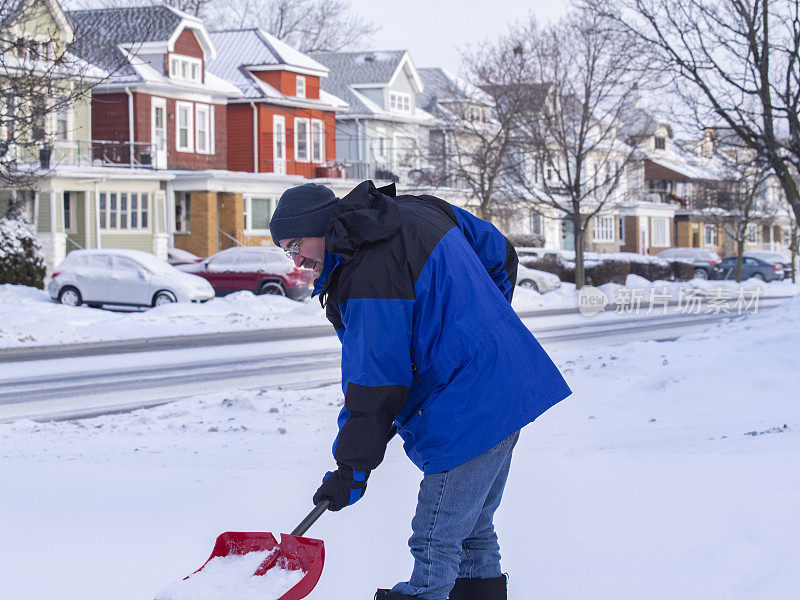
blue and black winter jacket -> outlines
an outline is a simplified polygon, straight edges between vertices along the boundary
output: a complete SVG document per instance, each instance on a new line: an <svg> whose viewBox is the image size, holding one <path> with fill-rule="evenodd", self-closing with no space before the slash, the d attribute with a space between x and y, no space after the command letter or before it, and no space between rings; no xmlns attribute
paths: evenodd
<svg viewBox="0 0 800 600"><path fill-rule="evenodd" d="M394 185L379 189L367 180L339 201L326 234L326 254L322 273L314 286L342 343L342 383L345 401L338 420L339 432L333 447L335 461L359 471L372 471L383 459L392 423L396 424L409 458L425 473L444 472L485 452L572 393L556 367L510 306L516 277L517 256L510 242L492 225L438 198L428 196L394 195Z"/></svg>

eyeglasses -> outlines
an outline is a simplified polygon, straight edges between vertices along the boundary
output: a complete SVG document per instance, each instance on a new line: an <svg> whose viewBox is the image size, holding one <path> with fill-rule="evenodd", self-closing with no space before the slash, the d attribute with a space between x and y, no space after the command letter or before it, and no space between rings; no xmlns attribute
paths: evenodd
<svg viewBox="0 0 800 600"><path fill-rule="evenodd" d="M299 238L290 244L285 251L286 256L289 258L293 258L293 255L299 254L301 250L301 245L304 238Z"/></svg>

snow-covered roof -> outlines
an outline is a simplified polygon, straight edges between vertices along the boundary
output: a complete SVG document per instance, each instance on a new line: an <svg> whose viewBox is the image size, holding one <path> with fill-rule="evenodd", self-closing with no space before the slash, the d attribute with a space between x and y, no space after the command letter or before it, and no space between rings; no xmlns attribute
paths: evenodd
<svg viewBox="0 0 800 600"><path fill-rule="evenodd" d="M217 79L199 84L182 83L171 79L135 55L140 54L163 53L174 50L175 41L186 28L194 32L207 60L215 56L216 50L202 21L198 18L168 6L136 6L132 7L67 11L67 15L75 31L75 40L69 49L80 58L110 74L109 83L123 83L152 82L210 93L239 95L235 89L222 83Z"/></svg>
<svg viewBox="0 0 800 600"><path fill-rule="evenodd" d="M285 70L323 78L328 76L328 68L260 29L214 31L210 34L218 51L217 57L207 63L207 71L226 81L237 89L245 100L266 99L282 104L344 110L349 105L345 101L328 92L321 90L319 99L301 98L286 95L258 77L254 73L275 70Z"/></svg>
<svg viewBox="0 0 800 600"><path fill-rule="evenodd" d="M443 68L422 68L417 70L423 83L423 90L417 94L418 105L429 112L434 110L439 103L455 100L468 100L489 106L493 103L491 97L484 91Z"/></svg>
<svg viewBox="0 0 800 600"><path fill-rule="evenodd" d="M348 116L366 116L388 120L418 122L422 121L433 122L433 117L420 107L416 107L413 114L391 112L370 99L359 90L378 87L390 87L402 71L406 68L412 86L417 93L423 91L423 83L406 50L391 51L327 52L314 53L310 55L330 70L328 78L320 82L324 91L344 100L349 106Z"/></svg>

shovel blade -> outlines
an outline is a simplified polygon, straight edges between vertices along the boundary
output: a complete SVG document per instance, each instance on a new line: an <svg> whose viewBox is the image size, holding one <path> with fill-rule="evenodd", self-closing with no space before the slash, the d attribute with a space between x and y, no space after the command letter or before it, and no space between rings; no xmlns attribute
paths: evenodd
<svg viewBox="0 0 800 600"><path fill-rule="evenodd" d="M274 567L289 570L302 570L304 574L302 579L277 600L300 600L308 595L316 585L321 575L324 563L324 542L318 539L282 534L280 544L272 534L267 532L224 532L218 536L210 557L196 572L202 570L208 562L217 557L260 551L272 551L278 549L260 565L254 574L259 577Z"/></svg>

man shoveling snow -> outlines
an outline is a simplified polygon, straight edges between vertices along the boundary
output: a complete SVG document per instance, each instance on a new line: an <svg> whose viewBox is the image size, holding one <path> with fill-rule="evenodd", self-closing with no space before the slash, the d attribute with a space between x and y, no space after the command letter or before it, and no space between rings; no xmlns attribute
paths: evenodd
<svg viewBox="0 0 800 600"><path fill-rule="evenodd" d="M273 240L298 264L318 272L315 289L342 344L342 383L345 400L333 449L337 470L327 473L313 499L315 504L327 499L335 512L363 497L370 472L381 463L394 426L403 439L406 454L424 472L409 544L415 561L410 580L376 592L376 599L489 600L506 599L506 581L501 572L499 546L492 520L500 502L520 429L571 393L556 367L510 306L516 278L517 256L510 242L491 224L432 196L395 195L394 185L378 188L366 180L339 201L328 188L310 183L285 191L269 224Z"/></svg>

